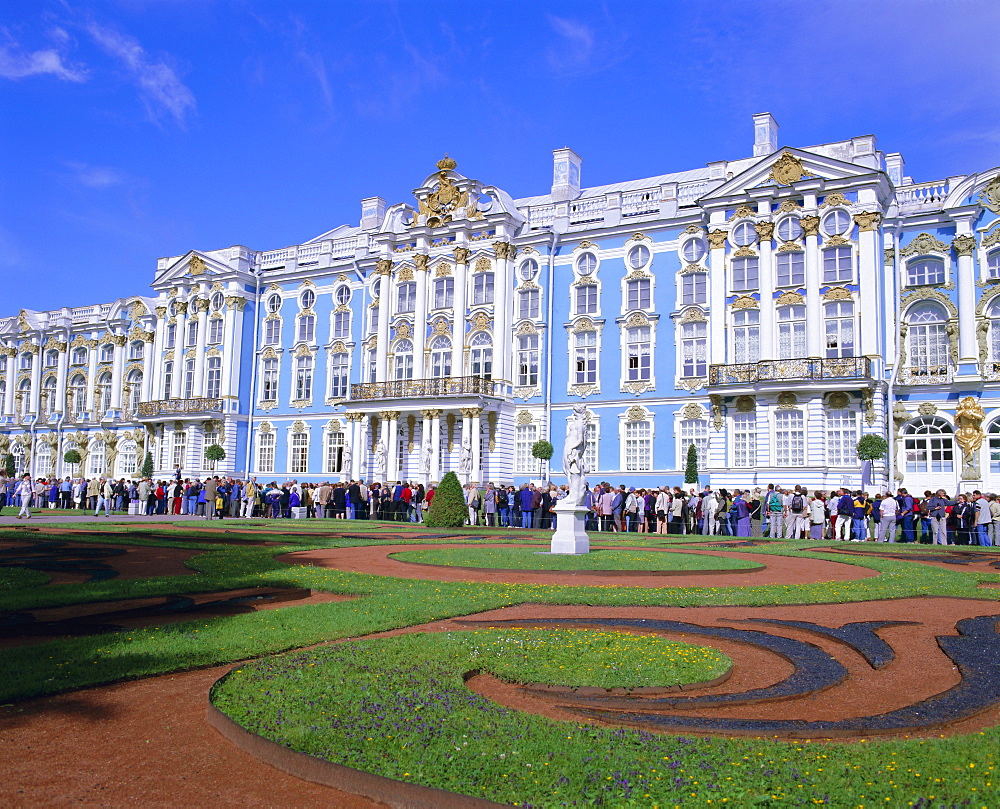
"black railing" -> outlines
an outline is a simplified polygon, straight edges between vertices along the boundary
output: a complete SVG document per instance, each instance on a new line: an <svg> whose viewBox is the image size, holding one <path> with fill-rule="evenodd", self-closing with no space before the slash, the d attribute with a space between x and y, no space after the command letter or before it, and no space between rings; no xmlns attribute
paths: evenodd
<svg viewBox="0 0 1000 809"><path fill-rule="evenodd" d="M711 365L709 369L709 386L724 385L749 384L771 381L821 380L867 378L871 378L871 360L867 357L849 357L845 358L810 358L775 360L767 360L754 363L723 365Z"/></svg>
<svg viewBox="0 0 1000 809"><path fill-rule="evenodd" d="M372 400L447 396L482 395L501 398L510 396L510 384L505 381L472 376L471 377L394 380L386 382L351 384L351 400Z"/></svg>

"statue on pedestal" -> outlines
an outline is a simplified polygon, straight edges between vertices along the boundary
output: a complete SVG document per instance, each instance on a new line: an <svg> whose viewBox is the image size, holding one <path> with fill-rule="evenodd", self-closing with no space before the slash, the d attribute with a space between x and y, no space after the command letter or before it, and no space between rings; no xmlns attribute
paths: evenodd
<svg viewBox="0 0 1000 809"><path fill-rule="evenodd" d="M386 473L387 469L388 451L384 441L379 441L375 452L374 465L376 474L383 477Z"/></svg>
<svg viewBox="0 0 1000 809"><path fill-rule="evenodd" d="M956 429L955 438L963 452L962 480L980 480L982 476L978 456L984 440L984 436L981 424L985 417L984 410L976 399L971 396L966 396L959 403L955 418Z"/></svg>
<svg viewBox="0 0 1000 809"><path fill-rule="evenodd" d="M589 416L586 405L579 404L574 406L572 415L567 422L566 439L563 452L563 470L567 477L568 487L568 494L566 498L566 505L578 506L583 505L586 489L586 476L589 472L584 459L586 444L587 424Z"/></svg>

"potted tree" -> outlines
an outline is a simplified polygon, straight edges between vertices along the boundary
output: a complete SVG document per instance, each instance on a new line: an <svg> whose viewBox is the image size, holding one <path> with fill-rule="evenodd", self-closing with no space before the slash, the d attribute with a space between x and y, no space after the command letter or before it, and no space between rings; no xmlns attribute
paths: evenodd
<svg viewBox="0 0 1000 809"><path fill-rule="evenodd" d="M539 477L545 477L547 480L547 476L543 474L543 462L549 461L552 457L554 453L553 445L548 441L543 439L535 442L532 446L531 451L531 456L539 460Z"/></svg>

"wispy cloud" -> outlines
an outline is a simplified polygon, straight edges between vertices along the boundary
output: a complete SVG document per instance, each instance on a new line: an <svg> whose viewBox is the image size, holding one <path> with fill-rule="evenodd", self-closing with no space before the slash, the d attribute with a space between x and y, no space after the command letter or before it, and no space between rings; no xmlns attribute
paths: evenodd
<svg viewBox="0 0 1000 809"><path fill-rule="evenodd" d="M64 55L56 48L47 48L26 52L8 36L8 41L0 46L0 78L17 80L33 76L50 75L64 81L77 82L85 82L89 76L83 67L73 65L67 62Z"/></svg>
<svg viewBox="0 0 1000 809"><path fill-rule="evenodd" d="M90 165L85 163L68 161L65 165L71 170L74 180L82 186L93 189L105 189L125 184L128 180L125 174L113 168L101 166Z"/></svg>
<svg viewBox="0 0 1000 809"><path fill-rule="evenodd" d="M589 26L579 21L548 14L548 22L559 38L554 45L547 50L547 57L551 67L558 72L574 72L588 67L593 57L595 40L594 30Z"/></svg>
<svg viewBox="0 0 1000 809"><path fill-rule="evenodd" d="M138 88L140 97L151 119L158 122L164 114L170 115L179 126L184 127L186 115L197 107L192 91L180 79L172 68L164 62L152 60L136 39L112 28L91 22L85 28L100 47L123 63Z"/></svg>

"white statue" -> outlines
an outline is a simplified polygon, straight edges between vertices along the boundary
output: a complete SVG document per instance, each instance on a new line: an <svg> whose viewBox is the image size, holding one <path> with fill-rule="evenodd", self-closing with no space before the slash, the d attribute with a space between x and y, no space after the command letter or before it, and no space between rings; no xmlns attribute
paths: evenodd
<svg viewBox="0 0 1000 809"><path fill-rule="evenodd" d="M425 477L429 477L433 458L433 449L429 440L425 440L422 444L420 454L420 460L419 467L421 474Z"/></svg>
<svg viewBox="0 0 1000 809"><path fill-rule="evenodd" d="M380 476L384 476L387 470L388 452L386 445L384 441L379 441L376 448L374 462L375 470Z"/></svg>
<svg viewBox="0 0 1000 809"><path fill-rule="evenodd" d="M567 422L566 439L563 452L563 470L567 477L568 487L568 493L565 499L566 505L572 505L579 506L583 505L586 492L586 476L589 471L586 466L584 459L586 443L588 412L585 404L578 404L573 407L573 413Z"/></svg>
<svg viewBox="0 0 1000 809"><path fill-rule="evenodd" d="M342 447L340 471L343 474L351 475L352 455L352 448L350 444L346 443Z"/></svg>
<svg viewBox="0 0 1000 809"><path fill-rule="evenodd" d="M461 450L461 454L459 466L460 471L464 474L470 474L472 471L473 460L472 455L472 447L471 442L467 437L463 442Z"/></svg>

